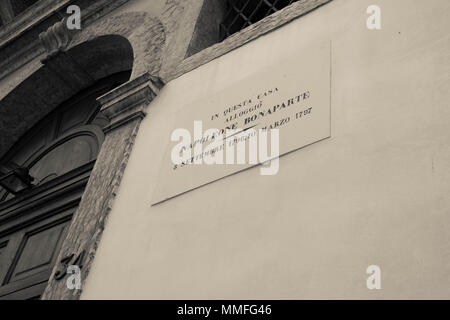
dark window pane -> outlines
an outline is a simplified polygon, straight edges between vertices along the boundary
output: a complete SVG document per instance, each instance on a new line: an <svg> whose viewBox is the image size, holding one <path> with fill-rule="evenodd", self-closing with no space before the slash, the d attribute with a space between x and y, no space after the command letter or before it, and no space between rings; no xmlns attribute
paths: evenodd
<svg viewBox="0 0 450 320"><path fill-rule="evenodd" d="M243 29L255 23L297 1L299 0L226 0L228 8L227 14L220 26L222 40Z"/></svg>

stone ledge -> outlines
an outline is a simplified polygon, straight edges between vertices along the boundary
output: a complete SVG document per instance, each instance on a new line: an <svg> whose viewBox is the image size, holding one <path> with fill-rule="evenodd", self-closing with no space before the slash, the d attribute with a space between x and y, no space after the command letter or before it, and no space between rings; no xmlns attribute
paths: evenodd
<svg viewBox="0 0 450 320"><path fill-rule="evenodd" d="M0 79L13 72L29 62L45 53L45 50L40 41L39 34L48 30L49 27L60 21L63 15L60 11L70 4L75 4L81 6L83 17L83 27L87 27L93 23L130 0L97 0L93 2L89 0L41 0L16 18L13 22L0 28Z"/></svg>
<svg viewBox="0 0 450 320"><path fill-rule="evenodd" d="M14 20L10 23L5 25L0 28L0 49L15 38L19 36L46 18L70 3L71 0L41 0L14 18Z"/></svg>
<svg viewBox="0 0 450 320"><path fill-rule="evenodd" d="M122 85L97 99L102 107L101 112L104 115L110 120L110 124L104 128L104 132L106 133L136 118L144 118L146 114L145 109L158 94L164 83L158 78L154 77L147 73L142 75Z"/></svg>

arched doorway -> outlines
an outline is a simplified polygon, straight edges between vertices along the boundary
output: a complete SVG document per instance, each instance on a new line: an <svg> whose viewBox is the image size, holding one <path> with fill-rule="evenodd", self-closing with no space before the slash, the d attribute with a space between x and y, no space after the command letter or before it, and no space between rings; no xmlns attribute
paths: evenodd
<svg viewBox="0 0 450 320"><path fill-rule="evenodd" d="M0 188L0 299L36 299L40 297L45 288L71 220L80 200L104 138L102 129L109 121L99 113L100 106L95 99L130 79L131 71L124 71L102 79L70 98L42 119L13 146L0 161L0 179L3 178L4 188ZM28 171L33 180L30 185L16 185L12 174L19 169Z"/></svg>
<svg viewBox="0 0 450 320"><path fill-rule="evenodd" d="M138 12L126 12L100 20L86 27L80 32L69 31L61 20L39 36L44 52L20 71L19 77L12 77L7 89L0 92L0 160L4 159L10 173L25 163L36 165L30 169L30 175L42 175L37 180L41 183L14 196L4 190L0 194L0 234L0 299L27 299L38 298L45 289L42 299L77 299L81 295L81 290L68 290L61 272L67 257L87 253L82 268L82 280L86 279L133 146L141 121L145 116L147 107L164 85L160 78L166 39L163 24L148 13ZM98 80L131 69L131 75L126 84L107 93L97 100L102 104L101 112L106 118L91 115L86 118L93 122L85 123L79 130L84 132L77 142L64 134L44 146L39 146L39 152L28 151L33 159L11 165L14 151L26 142L20 141L42 116L56 111L68 97L79 95L81 90L92 87ZM25 262L43 254L28 245L40 237L44 243L41 247L50 247L49 243L55 243L53 252L35 263ZM104 129L105 137L98 156L94 151L99 130L93 129L86 135L86 126L104 124L107 118L109 122ZM71 158L56 170L49 168L50 159L58 159L60 155L68 154L67 150L75 150L79 156ZM53 226L54 233L48 232L46 239L40 231ZM77 130L76 124L66 124L67 130ZM94 159L86 163L95 154L99 160L94 167ZM42 154L43 150L55 150L52 155ZM29 259L20 260L29 252L34 252ZM91 152L76 151L80 148ZM44 225L37 225L40 220Z"/></svg>

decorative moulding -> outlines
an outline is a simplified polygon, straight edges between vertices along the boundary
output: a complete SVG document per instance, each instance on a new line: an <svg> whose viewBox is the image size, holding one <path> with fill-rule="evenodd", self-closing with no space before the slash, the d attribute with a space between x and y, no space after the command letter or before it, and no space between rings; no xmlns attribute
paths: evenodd
<svg viewBox="0 0 450 320"><path fill-rule="evenodd" d="M147 73L145 73L140 76L122 85L97 99L102 107L101 110L102 114L110 120L110 124L104 128L105 133L106 133L138 117L140 118L144 118L146 114L145 110L150 103L159 93L164 84L159 78L152 76Z"/></svg>
<svg viewBox="0 0 450 320"><path fill-rule="evenodd" d="M67 19L68 18L64 18L63 20L57 23L50 27L47 31L40 34L39 37L41 43L47 53L47 55L44 61L51 58L55 56L60 52L64 51L68 47L73 36L74 31L70 30L66 27Z"/></svg>
<svg viewBox="0 0 450 320"><path fill-rule="evenodd" d="M0 28L0 79L13 72L34 59L45 53L47 48L44 48L39 35L67 15L64 9L69 5L74 4L79 5L82 11L83 19L82 17L83 28L88 26L114 10L130 0L98 0L94 1L72 0L41 0L15 18L12 22Z"/></svg>
<svg viewBox="0 0 450 320"><path fill-rule="evenodd" d="M54 14L74 0L41 0L19 15L10 23L0 28L0 49L15 38L32 28L48 17Z"/></svg>

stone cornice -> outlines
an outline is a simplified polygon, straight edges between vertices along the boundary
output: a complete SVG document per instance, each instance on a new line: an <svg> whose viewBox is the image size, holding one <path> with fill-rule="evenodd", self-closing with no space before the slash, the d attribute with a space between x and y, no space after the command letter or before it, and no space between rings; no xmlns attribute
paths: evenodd
<svg viewBox="0 0 450 320"><path fill-rule="evenodd" d="M110 124L104 128L105 133L106 133L138 117L140 118L144 118L146 114L145 109L158 94L164 83L158 78L154 77L147 73L144 74L122 85L97 99L101 106L101 113L107 117L110 121Z"/></svg>
<svg viewBox="0 0 450 320"><path fill-rule="evenodd" d="M74 0L41 0L27 10L22 13L16 17L11 23L5 25L0 28L0 50L11 41L18 37L49 16L54 14Z"/></svg>
<svg viewBox="0 0 450 320"><path fill-rule="evenodd" d="M51 27L62 20L66 16L65 9L69 4L74 4L79 5L82 10L82 23L83 27L87 26L129 1L130 0L41 0L20 15L12 22L0 28L0 79L34 59L45 53L45 49L39 38L40 33L47 31Z"/></svg>

